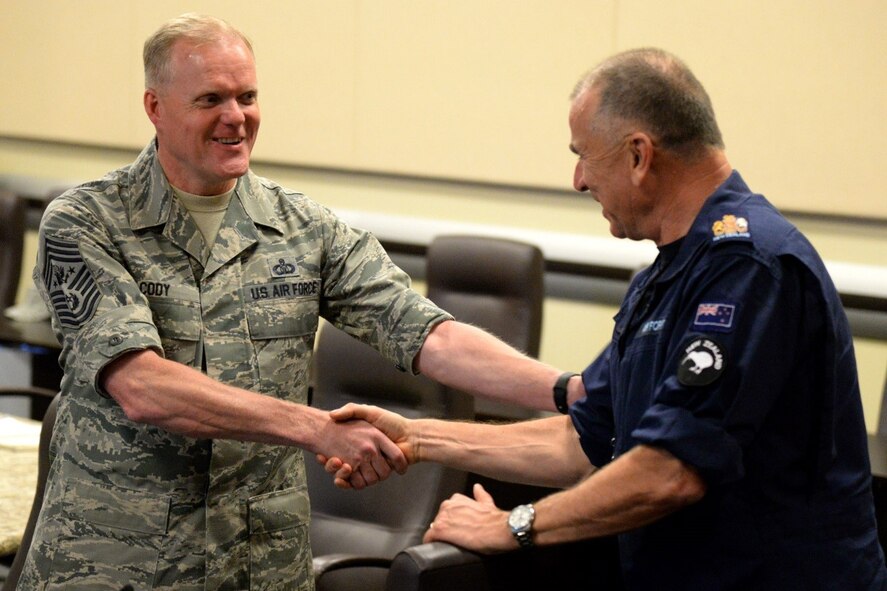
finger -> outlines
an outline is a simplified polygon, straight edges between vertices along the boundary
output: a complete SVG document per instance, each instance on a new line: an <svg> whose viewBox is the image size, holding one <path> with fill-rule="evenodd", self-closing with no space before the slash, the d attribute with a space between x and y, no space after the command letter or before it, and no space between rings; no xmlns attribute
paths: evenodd
<svg viewBox="0 0 887 591"><path fill-rule="evenodd" d="M495 503L493 498L483 487L480 483L474 483L473 489L474 499L480 503L495 506Z"/></svg>
<svg viewBox="0 0 887 591"><path fill-rule="evenodd" d="M391 474L392 468L386 458L380 455L374 456L370 462L380 482L388 478Z"/></svg>
<svg viewBox="0 0 887 591"><path fill-rule="evenodd" d="M349 480L336 477L334 480L334 484L337 488L349 490L353 488Z"/></svg>
<svg viewBox="0 0 887 591"><path fill-rule="evenodd" d="M360 471L355 471L352 475L348 480L351 487L356 490L360 490L365 489L367 485Z"/></svg>
<svg viewBox="0 0 887 591"><path fill-rule="evenodd" d="M334 457L328 459L324 465L324 470L328 473L333 474L340 470L345 466L348 466L339 458Z"/></svg>
<svg viewBox="0 0 887 591"><path fill-rule="evenodd" d="M384 456L389 466L400 474L404 474L408 470L409 463L401 448L387 437L383 437L379 447L381 452Z"/></svg>
<svg viewBox="0 0 887 591"><path fill-rule="evenodd" d="M429 543L438 539L435 534L433 521L429 526L428 530L425 533L423 537L423 543Z"/></svg>
<svg viewBox="0 0 887 591"><path fill-rule="evenodd" d="M327 464L327 463L330 458L329 458L323 454L318 453L315 456L316 461L321 465L323 465Z"/></svg>
<svg viewBox="0 0 887 591"><path fill-rule="evenodd" d="M363 462L358 467L358 471L363 478L366 487L372 485L379 481L379 477L374 468L371 462Z"/></svg>
<svg viewBox="0 0 887 591"><path fill-rule="evenodd" d="M339 470L334 474L335 478L340 479L349 480L353 472L353 468L348 464L343 464Z"/></svg>
<svg viewBox="0 0 887 591"><path fill-rule="evenodd" d="M358 405L354 403L348 403L341 408L330 411L329 415L335 422L343 422L351 419L355 417L355 413Z"/></svg>

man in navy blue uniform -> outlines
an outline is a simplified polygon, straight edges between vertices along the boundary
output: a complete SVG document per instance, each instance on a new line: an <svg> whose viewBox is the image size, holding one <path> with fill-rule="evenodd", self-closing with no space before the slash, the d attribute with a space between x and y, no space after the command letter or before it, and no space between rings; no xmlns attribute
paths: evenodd
<svg viewBox="0 0 887 591"><path fill-rule="evenodd" d="M760 195L754 194L728 162L708 95L689 69L672 54L645 48L613 56L588 74L575 89L570 116L571 148L578 156L573 185L598 201L615 237L655 241L660 253L654 263L635 277L617 316L611 342L579 378L565 373L554 386L555 402L565 415L505 426L406 419L372 407L346 406L336 416L367 418L401 446L410 462L435 461L503 479L568 489L508 513L495 507L492 496L476 485L473 499L460 494L445 502L425 537L488 553L618 533L625 582L629 589L885 589L887 578L875 522L866 440L852 340L837 291L812 245ZM348 486L349 467L333 458L326 463L340 486Z"/></svg>

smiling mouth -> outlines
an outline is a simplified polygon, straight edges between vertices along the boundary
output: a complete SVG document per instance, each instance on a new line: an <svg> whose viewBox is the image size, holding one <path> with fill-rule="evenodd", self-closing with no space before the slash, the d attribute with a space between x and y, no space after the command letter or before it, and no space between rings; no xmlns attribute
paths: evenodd
<svg viewBox="0 0 887 591"><path fill-rule="evenodd" d="M238 145L243 142L243 138L214 138L213 142L214 141L223 145Z"/></svg>

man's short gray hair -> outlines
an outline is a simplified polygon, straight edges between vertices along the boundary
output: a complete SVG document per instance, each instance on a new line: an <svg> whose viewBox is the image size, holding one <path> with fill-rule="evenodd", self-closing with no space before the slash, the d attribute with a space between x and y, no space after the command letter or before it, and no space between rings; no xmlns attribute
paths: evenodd
<svg viewBox="0 0 887 591"><path fill-rule="evenodd" d="M725 148L709 97L702 85L686 65L674 55L657 48L643 48L622 52L607 59L580 80L572 95L573 101L586 90L593 89L600 91L600 104L590 123L612 133L626 124L641 124L662 147L691 157L707 147Z"/></svg>
<svg viewBox="0 0 887 591"><path fill-rule="evenodd" d="M156 87L169 82L171 76L169 66L173 46L178 41L184 39L198 44L213 42L228 38L239 39L253 53L252 44L244 34L224 20L210 16L191 13L186 13L166 22L152 35L145 42L143 52L145 83L146 88Z"/></svg>

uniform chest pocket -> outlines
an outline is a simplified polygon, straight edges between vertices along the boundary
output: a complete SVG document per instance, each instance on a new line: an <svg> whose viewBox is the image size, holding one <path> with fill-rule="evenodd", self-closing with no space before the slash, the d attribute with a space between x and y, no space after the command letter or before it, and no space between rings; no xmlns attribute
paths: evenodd
<svg viewBox="0 0 887 591"><path fill-rule="evenodd" d="M248 304L247 317L251 339L262 340L293 337L312 336L316 333L319 322L319 301L314 298L300 298L285 300L255 301Z"/></svg>
<svg viewBox="0 0 887 591"><path fill-rule="evenodd" d="M188 365L197 365L200 360L196 360L197 345L201 338L202 324L198 302L150 299L150 303L155 323L159 333L166 358L175 361Z"/></svg>

